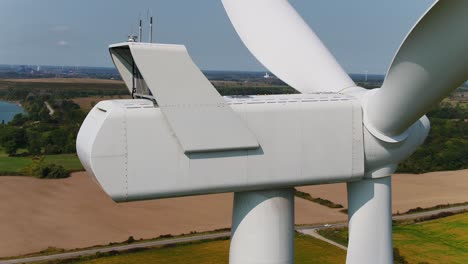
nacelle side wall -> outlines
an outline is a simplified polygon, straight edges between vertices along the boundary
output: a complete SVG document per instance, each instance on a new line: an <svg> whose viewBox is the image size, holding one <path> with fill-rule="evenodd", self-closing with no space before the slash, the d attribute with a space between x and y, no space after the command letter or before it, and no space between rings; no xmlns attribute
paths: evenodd
<svg viewBox="0 0 468 264"><path fill-rule="evenodd" d="M86 169L94 176L104 190L117 202L201 194L255 190L294 186L350 181L361 179L364 174L363 132L361 106L354 100L275 103L234 104L231 106L241 117L251 131L256 135L261 147L255 150L247 150L185 154L159 108L150 105L150 100L116 100L100 102L91 111L83 124L78 136L77 143L79 156Z"/></svg>

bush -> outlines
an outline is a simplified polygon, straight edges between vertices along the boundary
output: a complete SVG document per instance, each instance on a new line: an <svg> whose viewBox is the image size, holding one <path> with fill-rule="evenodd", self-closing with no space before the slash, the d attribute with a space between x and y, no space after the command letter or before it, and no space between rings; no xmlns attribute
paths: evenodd
<svg viewBox="0 0 468 264"><path fill-rule="evenodd" d="M428 221L437 219L452 216L455 214L451 212L442 212L437 214L424 217L418 218L414 220L415 223Z"/></svg>
<svg viewBox="0 0 468 264"><path fill-rule="evenodd" d="M340 204L336 204L333 202L329 200L318 197L318 198L313 197L308 193L302 192L296 189L295 190L295 196L317 203L330 208L342 208L344 207Z"/></svg>
<svg viewBox="0 0 468 264"><path fill-rule="evenodd" d="M35 156L32 158L32 162L29 166L25 167L22 171L22 174L26 175L39 177L40 173L40 169L44 162L44 156Z"/></svg>
<svg viewBox="0 0 468 264"><path fill-rule="evenodd" d="M134 237L132 236L130 236L125 242L128 244L134 243L135 241Z"/></svg>
<svg viewBox="0 0 468 264"><path fill-rule="evenodd" d="M45 165L43 156L35 156L30 166L26 167L23 171L23 174L28 175L35 176L42 179L60 179L69 177L69 173L63 166L50 163Z"/></svg>
<svg viewBox="0 0 468 264"><path fill-rule="evenodd" d="M69 177L69 173L63 166L54 164L45 164L47 165L42 165L39 170L39 175L35 175L42 179L60 179Z"/></svg>

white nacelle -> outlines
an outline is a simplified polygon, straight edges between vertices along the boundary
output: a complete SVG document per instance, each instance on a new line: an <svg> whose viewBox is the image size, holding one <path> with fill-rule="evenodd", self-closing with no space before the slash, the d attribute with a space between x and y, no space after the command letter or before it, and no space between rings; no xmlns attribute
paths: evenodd
<svg viewBox="0 0 468 264"><path fill-rule="evenodd" d="M257 137L260 147L256 149L195 153L185 153L160 109L149 100L117 100L100 102L91 111L81 127L77 140L77 148L78 156L88 172L92 174L106 193L118 202L212 193L233 192L315 184L351 181L361 179L364 175L364 150L362 116L360 102L348 96L335 94L260 96L247 98L225 98L234 111L238 114L251 132ZM221 138L225 135L216 135Z"/></svg>

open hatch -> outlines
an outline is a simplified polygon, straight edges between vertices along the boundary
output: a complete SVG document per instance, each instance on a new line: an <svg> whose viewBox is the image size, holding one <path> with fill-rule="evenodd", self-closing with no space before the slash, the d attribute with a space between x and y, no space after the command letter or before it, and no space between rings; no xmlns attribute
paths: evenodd
<svg viewBox="0 0 468 264"><path fill-rule="evenodd" d="M110 51L113 61L126 85L134 98L144 98L153 100L162 111L185 153L254 149L260 146L255 136L247 127L241 118L235 113L191 59L184 45L175 45L132 42L110 45Z"/></svg>

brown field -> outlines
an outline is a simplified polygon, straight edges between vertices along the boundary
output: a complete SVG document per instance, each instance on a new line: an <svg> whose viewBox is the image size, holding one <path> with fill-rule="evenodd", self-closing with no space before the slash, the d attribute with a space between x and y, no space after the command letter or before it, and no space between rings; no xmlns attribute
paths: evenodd
<svg viewBox="0 0 468 264"><path fill-rule="evenodd" d="M392 177L393 197L393 213L402 213L419 206L425 208L435 206L440 204L468 202L468 170L461 170L459 171L435 172L417 175L415 174L397 174ZM299 190L310 193L314 197L321 197L346 206L347 202L346 184L341 183L339 184L334 184L315 186L300 187Z"/></svg>
<svg viewBox="0 0 468 264"><path fill-rule="evenodd" d="M123 204L116 204L105 195L86 173L75 173L71 178L62 180L42 180L24 177L0 177L0 233L3 237L0 241L0 257L10 256L35 252L51 247L70 249L101 245L125 240L131 235L137 238L151 238L166 234L176 235L193 231L208 231L231 226L232 194L223 194L138 202ZM319 205L300 199L296 199L296 223L301 224L323 222L334 222L346 220L346 215Z"/></svg>
<svg viewBox="0 0 468 264"><path fill-rule="evenodd" d="M5 81L20 83L65 83L69 84L70 83L79 83L100 84L123 84L123 81L119 80L98 79L78 78L41 78L37 79L2 79Z"/></svg>
<svg viewBox="0 0 468 264"><path fill-rule="evenodd" d="M66 91L83 91L81 92L92 91L94 92L103 90L108 91L118 91L123 92L127 90L127 89L123 81L114 80L75 78L66 78L62 79L58 78L45 78L41 79L0 79L0 90L12 88L15 89L32 89L38 91L52 92L56 89Z"/></svg>
<svg viewBox="0 0 468 264"><path fill-rule="evenodd" d="M119 99L131 99L131 96L129 95L127 96L112 96L92 97L85 97L73 98L72 101L73 101L80 106L81 109L87 112L88 111L92 108L92 103L93 103L97 104L98 102L106 100Z"/></svg>
<svg viewBox="0 0 468 264"><path fill-rule="evenodd" d="M194 231L209 231L230 226L231 220L232 194L222 194L117 204L110 200L91 179L86 173L80 172L67 179L61 180L42 180L25 177L0 177L0 233L3 237L0 241L0 257L10 256L35 252L51 247L70 249L101 245L126 240L130 235L137 239L157 237L164 234L177 235ZM463 171L430 173L423 175L395 175L394 180L394 198L395 210L402 211L419 206L426 207L443 203L468 202L468 169ZM296 224L330 223L347 220L347 215L338 212L339 209L332 209L298 198L295 203L296 209ZM346 206L345 184L334 184L299 188L317 197L326 198Z"/></svg>

